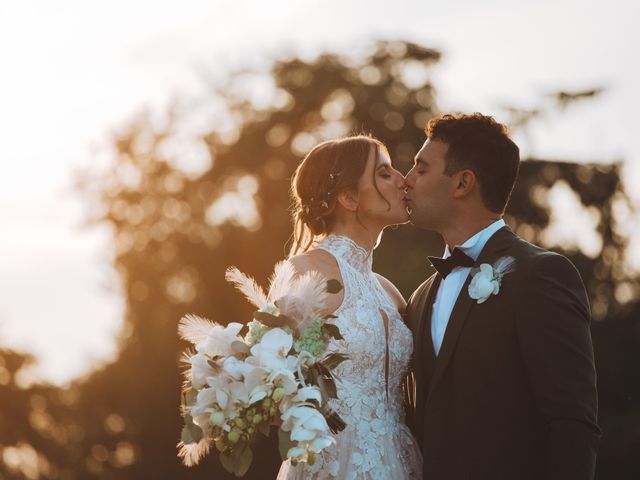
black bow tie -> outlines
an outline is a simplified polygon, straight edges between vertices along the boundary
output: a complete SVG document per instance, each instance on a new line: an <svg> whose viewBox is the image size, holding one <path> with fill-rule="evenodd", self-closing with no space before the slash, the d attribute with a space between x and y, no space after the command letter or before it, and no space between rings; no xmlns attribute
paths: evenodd
<svg viewBox="0 0 640 480"><path fill-rule="evenodd" d="M473 259L465 254L461 249L454 248L451 255L446 259L438 257L427 257L433 266L443 279L456 267L471 267L475 263Z"/></svg>

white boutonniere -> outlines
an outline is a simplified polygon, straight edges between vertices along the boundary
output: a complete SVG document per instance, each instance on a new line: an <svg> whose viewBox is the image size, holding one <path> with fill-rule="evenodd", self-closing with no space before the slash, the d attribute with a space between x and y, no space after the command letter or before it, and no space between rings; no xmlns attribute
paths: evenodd
<svg viewBox="0 0 640 480"><path fill-rule="evenodd" d="M472 270L472 280L468 288L469 296L480 304L486 301L492 295L498 295L503 277L507 274L515 270L515 259L512 257L503 257L496 261L493 265L486 263L481 264L478 268Z"/></svg>

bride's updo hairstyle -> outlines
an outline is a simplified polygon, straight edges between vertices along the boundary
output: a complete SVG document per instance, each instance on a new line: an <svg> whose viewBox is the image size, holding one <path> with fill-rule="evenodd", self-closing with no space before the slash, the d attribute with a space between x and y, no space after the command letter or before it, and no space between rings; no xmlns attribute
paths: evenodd
<svg viewBox="0 0 640 480"><path fill-rule="evenodd" d="M331 233L336 217L337 196L344 191L357 191L359 181L363 174L372 150L387 152L384 144L371 136L359 135L339 139L329 140L319 144L310 151L299 165L292 180L291 193L293 204L293 242L290 252L290 256L307 251L319 239ZM374 168L373 182L378 193L383 197L375 181L375 170Z"/></svg>

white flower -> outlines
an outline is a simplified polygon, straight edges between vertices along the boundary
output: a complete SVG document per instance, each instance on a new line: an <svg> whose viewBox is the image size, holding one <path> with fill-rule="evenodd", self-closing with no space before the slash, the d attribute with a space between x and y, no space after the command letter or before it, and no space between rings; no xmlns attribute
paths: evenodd
<svg viewBox="0 0 640 480"><path fill-rule="evenodd" d="M315 407L302 405L303 406L294 406L282 414L282 419L283 423L281 427L283 431L291 431L291 440L302 442L307 442L309 446L316 440L327 439L332 443L333 439L330 435L328 425L323 415ZM319 441L314 444L315 447L327 442Z"/></svg>
<svg viewBox="0 0 640 480"><path fill-rule="evenodd" d="M251 348L251 353L254 358L250 357L246 360L250 363L259 365L272 371L285 368L289 362L287 362L288 353L291 349L293 343L293 339L292 335L279 328L275 328L264 334L260 342Z"/></svg>
<svg viewBox="0 0 640 480"><path fill-rule="evenodd" d="M242 361L238 360L236 357L230 356L225 359L223 363L223 369L229 376L235 380L242 380L243 376L251 366Z"/></svg>
<svg viewBox="0 0 640 480"><path fill-rule="evenodd" d="M224 387L220 385L203 389L197 395L195 404L192 408L192 413L196 414L204 412L208 408L215 406L222 410L226 409L229 402L229 390L226 385Z"/></svg>
<svg viewBox="0 0 640 480"><path fill-rule="evenodd" d="M203 389L197 394L195 403L191 408L191 412L194 417L197 415L215 410L221 410L224 414L225 418L235 418L239 410L248 404L249 400L249 393L246 386L241 382L235 381L230 377L220 375L213 377L208 377L207 380L209 387Z"/></svg>
<svg viewBox="0 0 640 480"><path fill-rule="evenodd" d="M249 396L248 403L251 404L260 400L271 394L273 386L268 380L270 372L268 369L245 362L244 363L244 384Z"/></svg>
<svg viewBox="0 0 640 480"><path fill-rule="evenodd" d="M214 376L216 373L213 367L209 363L208 359L203 354L196 354L191 356L189 360L191 365L191 379L193 388L198 389L204 387L207 383L207 377Z"/></svg>
<svg viewBox="0 0 640 480"><path fill-rule="evenodd" d="M299 462L303 462L307 460L308 453L306 449L301 447L293 447L289 449L287 453L287 457L295 461Z"/></svg>
<svg viewBox="0 0 640 480"><path fill-rule="evenodd" d="M499 293L502 280L505 274L512 272L514 270L515 260L511 257L502 257L495 262L493 266L487 263L481 264L478 271L474 274L468 288L469 296L480 304L486 301L492 295L496 295Z"/></svg>
<svg viewBox="0 0 640 480"><path fill-rule="evenodd" d="M315 386L305 386L297 391L294 401L299 402L306 402L310 400L315 400L320 404L322 399L321 394L319 387Z"/></svg>
<svg viewBox="0 0 640 480"><path fill-rule="evenodd" d="M284 368L273 372L269 377L269 382L276 387L283 387L285 395L289 395L295 393L298 387L298 383L292 370Z"/></svg>
<svg viewBox="0 0 640 480"><path fill-rule="evenodd" d="M233 322L224 327L216 324L210 331L206 339L195 347L199 353L206 353L213 356L220 356L227 357L233 355L233 350L231 346L234 341L241 341L241 339L238 335L243 326L242 324Z"/></svg>
<svg viewBox="0 0 640 480"><path fill-rule="evenodd" d="M290 437L292 441L298 442L298 445L289 449L286 456L296 461L307 461L310 452L317 453L335 442L334 438L331 434L327 423L323 415L315 408L307 404L300 404L289 409L283 413L282 418L283 423L280 428L284 431L290 431Z"/></svg>
<svg viewBox="0 0 640 480"><path fill-rule="evenodd" d="M487 300L492 294L497 294L499 291L500 285L499 281L495 278L493 267L489 264L480 264L480 269L474 276L469 286L469 294L471 298L477 300L477 303L480 304Z"/></svg>

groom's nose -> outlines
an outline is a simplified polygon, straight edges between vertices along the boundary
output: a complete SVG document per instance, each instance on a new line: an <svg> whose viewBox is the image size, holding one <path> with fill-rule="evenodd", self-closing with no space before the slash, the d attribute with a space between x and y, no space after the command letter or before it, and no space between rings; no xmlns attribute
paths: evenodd
<svg viewBox="0 0 640 480"><path fill-rule="evenodd" d="M396 183L397 187L403 189L407 188L406 187L406 182L404 177L400 174L397 176Z"/></svg>
<svg viewBox="0 0 640 480"><path fill-rule="evenodd" d="M407 173L407 174L404 178L405 184L407 188L413 188L413 179L412 170Z"/></svg>

